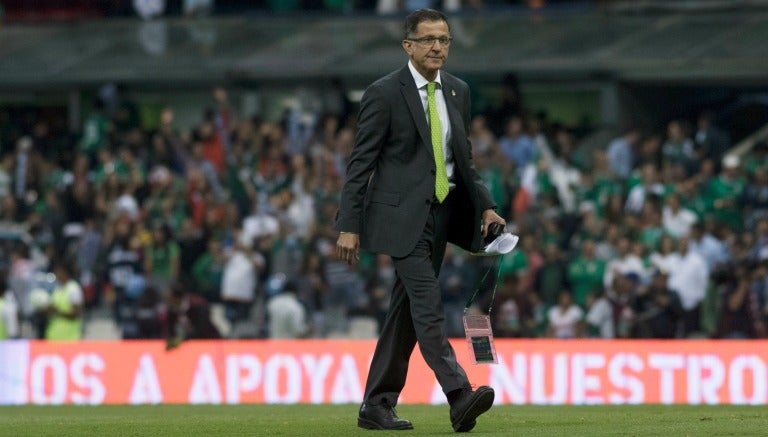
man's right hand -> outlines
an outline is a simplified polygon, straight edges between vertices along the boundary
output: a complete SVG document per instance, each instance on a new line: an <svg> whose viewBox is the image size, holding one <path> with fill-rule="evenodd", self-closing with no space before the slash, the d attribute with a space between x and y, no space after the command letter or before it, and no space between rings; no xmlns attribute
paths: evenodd
<svg viewBox="0 0 768 437"><path fill-rule="evenodd" d="M360 247L359 236L357 233L341 232L338 238L336 248L336 256L340 259L345 261L350 265L359 260L359 245Z"/></svg>

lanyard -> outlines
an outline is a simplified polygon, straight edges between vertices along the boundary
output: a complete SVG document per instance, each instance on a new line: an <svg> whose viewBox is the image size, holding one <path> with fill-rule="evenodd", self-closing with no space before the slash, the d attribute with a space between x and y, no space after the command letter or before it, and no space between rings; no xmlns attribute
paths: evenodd
<svg viewBox="0 0 768 437"><path fill-rule="evenodd" d="M479 282L477 287L465 306L464 313L466 315L469 309L476 299L478 294L490 272L495 268L497 269L496 277L493 288L488 310L488 315L490 315L495 297L496 292L498 285L500 274L501 268L501 261L504 255L499 255L494 261L491 265L486 271L482 278Z"/></svg>

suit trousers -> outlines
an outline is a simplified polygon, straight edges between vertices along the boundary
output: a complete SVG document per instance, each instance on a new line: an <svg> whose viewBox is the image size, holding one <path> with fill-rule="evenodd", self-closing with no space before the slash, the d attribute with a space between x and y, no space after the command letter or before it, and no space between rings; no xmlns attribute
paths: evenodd
<svg viewBox="0 0 768 437"><path fill-rule="evenodd" d="M405 384L410 356L417 342L424 359L432 370L445 393L470 386L466 373L457 362L455 353L446 336L441 292L437 278L445 251L451 210L455 205L451 194L441 203L433 202L428 217L418 241L412 252L404 257L392 257L396 278L387 315L381 330L369 371L363 401L370 406L385 403L394 407Z"/></svg>

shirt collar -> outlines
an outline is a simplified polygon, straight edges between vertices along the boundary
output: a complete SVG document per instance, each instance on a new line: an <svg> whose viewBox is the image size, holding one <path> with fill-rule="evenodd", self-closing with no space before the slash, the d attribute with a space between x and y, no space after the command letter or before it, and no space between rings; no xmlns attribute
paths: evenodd
<svg viewBox="0 0 768 437"><path fill-rule="evenodd" d="M417 89L421 89L426 87L429 81L421 75L421 73L417 71L411 61L409 59L408 66L410 71L415 81ZM439 85L435 88L441 89L442 87L440 71L438 70L435 80L434 81Z"/></svg>

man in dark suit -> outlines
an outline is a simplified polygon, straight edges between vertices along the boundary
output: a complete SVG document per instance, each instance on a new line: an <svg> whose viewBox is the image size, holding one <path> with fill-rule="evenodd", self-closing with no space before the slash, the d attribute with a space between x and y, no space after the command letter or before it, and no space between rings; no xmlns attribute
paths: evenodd
<svg viewBox="0 0 768 437"><path fill-rule="evenodd" d="M369 429L412 429L411 422L397 417L394 408L405 383L410 355L417 342L426 362L431 367L449 402L452 426L456 432L468 432L475 426L476 418L493 406L494 390L486 386L473 390L445 334L441 295L437 278L448 241L470 251L480 250L487 226L494 222L504 225L504 220L495 213L495 205L473 166L469 141L470 103L468 86L461 80L441 70L448 54L451 40L447 18L440 12L426 9L413 12L405 19L405 36L402 45L409 58L408 65L376 81L364 92L359 117L359 131L349 161L336 224L339 235L336 251L338 257L352 263L358 259L360 247L391 256L397 275L389 308L371 364L357 426Z"/></svg>

